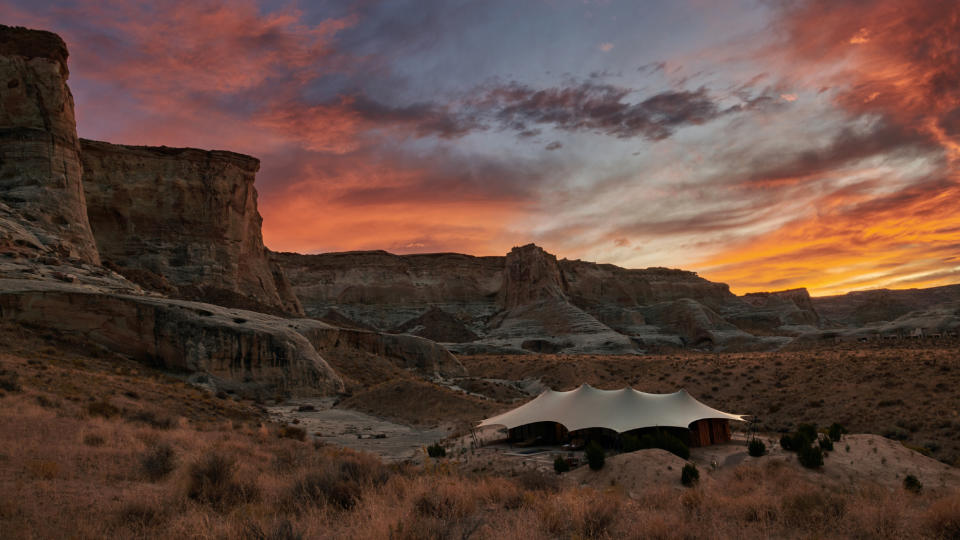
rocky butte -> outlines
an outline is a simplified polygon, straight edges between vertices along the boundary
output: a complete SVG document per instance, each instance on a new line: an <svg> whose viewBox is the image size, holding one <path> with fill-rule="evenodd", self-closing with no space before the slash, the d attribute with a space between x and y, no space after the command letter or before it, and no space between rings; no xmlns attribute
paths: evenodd
<svg viewBox="0 0 960 540"><path fill-rule="evenodd" d="M60 37L47 32L0 26L0 201L0 320L76 335L135 359L184 373L194 383L250 395L313 395L343 392L345 383L327 359L373 355L427 377L461 375L465 370L447 350L426 339L337 326L301 317L303 312L281 268L271 262L262 240L254 179L260 163L254 158L224 151L123 146L77 138L71 93L67 84L67 49Z"/></svg>

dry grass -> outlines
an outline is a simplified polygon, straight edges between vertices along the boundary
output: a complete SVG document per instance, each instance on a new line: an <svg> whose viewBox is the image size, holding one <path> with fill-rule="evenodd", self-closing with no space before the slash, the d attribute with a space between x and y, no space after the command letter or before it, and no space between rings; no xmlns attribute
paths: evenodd
<svg viewBox="0 0 960 540"><path fill-rule="evenodd" d="M38 405L26 387L23 394L5 396L0 403L0 461L0 529L4 538L73 537L182 538L637 538L766 537L955 538L960 526L960 495L909 494L901 490L863 489L822 482L818 473L800 470L766 457L733 469L707 473L712 479L691 490L654 487L628 495L614 486L604 489L559 487L552 476L534 478L469 474L431 460L427 466L388 466L369 455L278 436L276 427L224 424L199 427L186 423L165 430L120 418L89 417L79 409L54 411ZM85 444L92 434L102 437L103 443Z"/></svg>
<svg viewBox="0 0 960 540"><path fill-rule="evenodd" d="M278 426L262 425L253 404L213 398L172 378L115 356L63 348L42 336L24 334L0 355L0 373L18 385L0 399L0 538L408 538L807 538L818 537L889 538L956 538L960 533L960 493L947 489L913 494L903 490L828 481L823 473L804 470L766 457L736 467L702 472L703 479L695 489L647 485L628 492L617 484L601 488L573 487L532 471L516 476L473 473L446 460L427 460L425 465L385 465L373 456L283 436ZM525 357L513 367L497 366L495 359L473 359L477 372L507 372L516 379L525 369L542 377L573 378L578 367L594 385L656 383L671 391L689 373L698 379L685 385L693 391L710 379L755 380L748 390L711 390L716 404L740 410L734 391L755 392L754 401L792 395L788 385L768 395L763 388L773 376L812 388L820 370L841 370L836 387L843 389L848 377L895 370L892 356L854 358L855 372L843 372L837 357L804 358L791 355L636 359ZM956 360L932 353L939 365L951 366L940 379L924 379L924 359L905 360L902 370L915 381L950 380ZM911 407L916 395L891 393L903 403L884 408ZM478 414L469 403L449 414ZM854 399L851 393L836 403Z"/></svg>

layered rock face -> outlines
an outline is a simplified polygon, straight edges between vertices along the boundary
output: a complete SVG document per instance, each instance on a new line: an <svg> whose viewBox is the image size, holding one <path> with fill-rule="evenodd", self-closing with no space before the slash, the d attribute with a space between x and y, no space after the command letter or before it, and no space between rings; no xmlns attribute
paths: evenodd
<svg viewBox="0 0 960 540"><path fill-rule="evenodd" d="M774 348L789 340L797 332L781 329L788 318L779 311L800 309L791 301L760 309L732 294L726 284L712 283L691 272L661 268L634 270L582 261L561 260L532 244L515 248L504 257L476 257L454 254L397 256L384 252L354 252L317 255L274 254L274 260L283 267L308 314L322 315L333 309L360 324L386 330L409 332L443 342L456 353L509 352L626 353L653 348L672 347L722 348L732 346L747 348ZM756 320L765 320L758 336L749 332ZM727 317L742 317L743 326L727 321Z"/></svg>
<svg viewBox="0 0 960 540"><path fill-rule="evenodd" d="M0 162L0 249L27 255L40 253L97 264L99 257L88 222L81 180L82 171L72 95L67 85L67 49L62 40L53 33L0 26Z"/></svg>
<svg viewBox="0 0 960 540"><path fill-rule="evenodd" d="M242 394L272 397L279 392L311 395L335 393L343 390L343 381L320 355L304 335L294 329L287 319L207 304L153 297L116 294L78 285L36 280L0 280L0 319L77 334L93 342L141 361L179 372L204 374L212 378L208 382L217 388L234 390Z"/></svg>
<svg viewBox="0 0 960 540"><path fill-rule="evenodd" d="M258 159L232 152L174 148L126 146L82 139L81 145L88 216L102 259L141 284L176 296L242 308L302 314L302 309L279 268L271 264L262 240L254 179L259 167Z"/></svg>
<svg viewBox="0 0 960 540"><path fill-rule="evenodd" d="M273 253L272 258L284 271L308 316L321 317L332 309L360 323L384 330L392 329L420 316L432 307L438 308L466 322L472 331L477 331L489 317L500 310L497 299L503 279L504 257L476 257L452 253L398 256L382 251L313 254Z"/></svg>
<svg viewBox="0 0 960 540"><path fill-rule="evenodd" d="M835 326L856 326L865 324L892 321L916 311L924 311L955 307L960 307L960 285L945 286L923 289L892 290L882 289L853 292L843 295L820 297L811 300L818 311Z"/></svg>
<svg viewBox="0 0 960 540"><path fill-rule="evenodd" d="M504 261L505 272L498 299L503 308L510 309L545 300L566 300L566 286L556 257L533 244L513 248Z"/></svg>

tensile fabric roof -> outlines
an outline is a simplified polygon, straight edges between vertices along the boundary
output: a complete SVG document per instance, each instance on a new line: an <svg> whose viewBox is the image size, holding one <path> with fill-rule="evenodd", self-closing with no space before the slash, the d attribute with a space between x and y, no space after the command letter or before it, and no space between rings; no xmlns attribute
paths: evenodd
<svg viewBox="0 0 960 540"><path fill-rule="evenodd" d="M621 433L635 429L660 426L686 428L694 421L705 419L724 419L744 421L743 415L732 414L714 409L698 401L683 389L670 394L653 394L638 391L628 387L618 390L600 390L584 384L574 390L566 391L547 390L531 401L511 411L483 420L478 427L501 425L510 429L535 422L557 422L570 431L588 428L605 428Z"/></svg>

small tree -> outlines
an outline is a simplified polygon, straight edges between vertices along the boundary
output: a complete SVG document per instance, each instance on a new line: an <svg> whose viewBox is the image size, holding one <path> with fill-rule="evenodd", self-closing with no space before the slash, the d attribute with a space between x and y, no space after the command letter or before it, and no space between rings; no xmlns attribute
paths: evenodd
<svg viewBox="0 0 960 540"><path fill-rule="evenodd" d="M792 436L788 434L783 434L780 439L780 445L784 450L788 451L792 451L796 450L793 440Z"/></svg>
<svg viewBox="0 0 960 540"><path fill-rule="evenodd" d="M907 475L904 479L903 484L904 488L909 491L915 493L920 493L922 489L922 484L916 476L912 475Z"/></svg>
<svg viewBox="0 0 960 540"><path fill-rule="evenodd" d="M684 466L681 473L681 481L683 485L687 486L691 486L699 481L699 472L695 464L690 463Z"/></svg>
<svg viewBox="0 0 960 540"><path fill-rule="evenodd" d="M602 447L596 441L592 441L585 447L585 452L589 467L593 470L598 470L602 469L605 463L605 453Z"/></svg>
<svg viewBox="0 0 960 540"><path fill-rule="evenodd" d="M798 424L797 429L794 435L794 445L797 449L807 444L811 444L817 440L818 436L817 428L816 424L808 423ZM805 439L806 443L801 443L800 439Z"/></svg>
<svg viewBox="0 0 960 540"><path fill-rule="evenodd" d="M748 446L748 452L750 456L755 457L759 457L763 456L766 452L766 446L764 442L757 438L754 438L749 441Z"/></svg>
<svg viewBox="0 0 960 540"><path fill-rule="evenodd" d="M828 433L829 437L832 441L837 442L841 440L842 436L848 432L841 424L837 423L833 423L828 429Z"/></svg>
<svg viewBox="0 0 960 540"><path fill-rule="evenodd" d="M570 470L570 466L568 462L561 456L557 456L554 461L554 469L557 474L561 474Z"/></svg>
<svg viewBox="0 0 960 540"><path fill-rule="evenodd" d="M823 437L819 439L818 444L821 449L826 452L834 450L834 445L833 440L829 437Z"/></svg>
<svg viewBox="0 0 960 540"><path fill-rule="evenodd" d="M427 452L429 457L436 458L441 458L446 456L446 450L440 443L436 443L427 447Z"/></svg>
<svg viewBox="0 0 960 540"><path fill-rule="evenodd" d="M823 466L823 452L819 446L806 445L798 450L798 461L805 467L815 469Z"/></svg>

